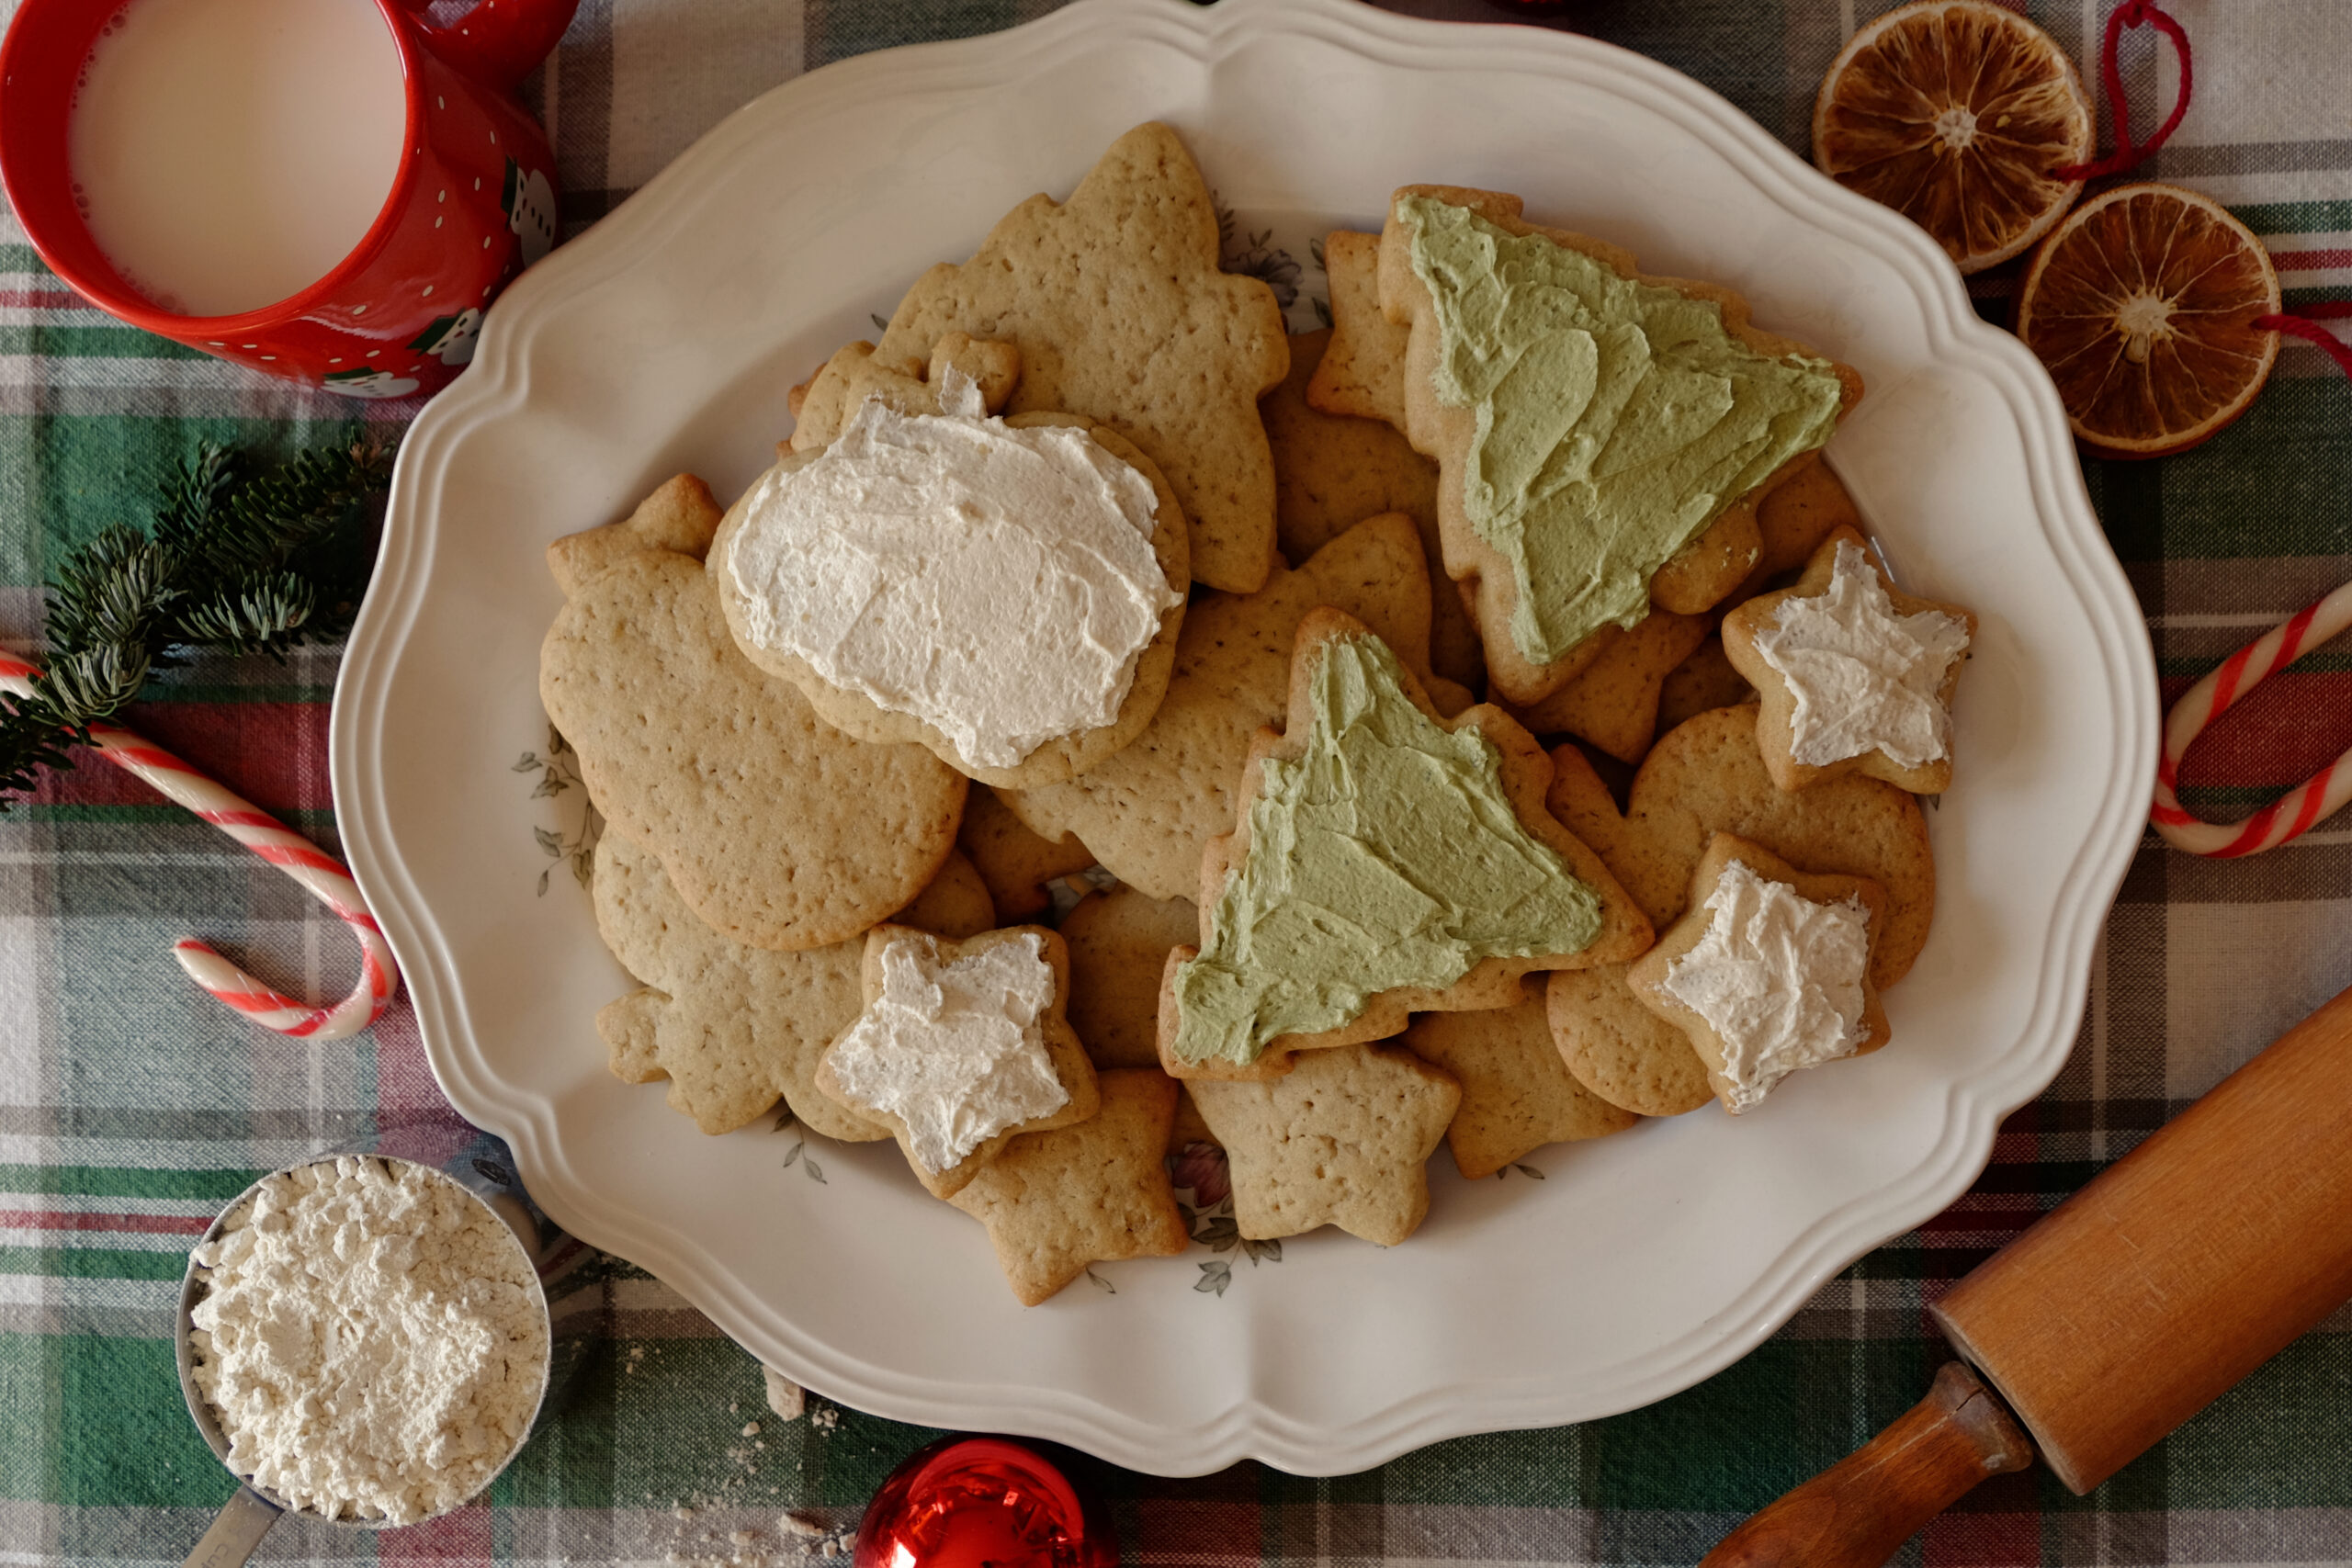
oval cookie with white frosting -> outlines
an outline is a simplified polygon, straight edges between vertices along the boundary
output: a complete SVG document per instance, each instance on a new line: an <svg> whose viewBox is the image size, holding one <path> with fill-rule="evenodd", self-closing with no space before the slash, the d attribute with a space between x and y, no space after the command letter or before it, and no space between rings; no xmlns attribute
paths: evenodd
<svg viewBox="0 0 2352 1568"><path fill-rule="evenodd" d="M1070 779L1114 755L1148 726L1167 689L1189 583L1189 545L1174 494L1150 460L1117 433L1075 414L1030 413L1006 420L986 413L979 385L949 364L936 367L937 413L869 397L827 447L786 455L737 502L723 523L709 560L731 632L750 660L797 684L827 722L863 740L920 743L959 772L996 786L1032 787Z"/></svg>

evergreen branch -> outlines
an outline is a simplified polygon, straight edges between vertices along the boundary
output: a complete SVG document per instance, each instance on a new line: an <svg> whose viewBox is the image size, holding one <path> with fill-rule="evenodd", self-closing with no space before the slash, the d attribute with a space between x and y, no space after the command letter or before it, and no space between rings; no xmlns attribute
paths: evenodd
<svg viewBox="0 0 2352 1568"><path fill-rule="evenodd" d="M0 810L5 810L7 798L32 791L42 769L63 771L72 767L65 729L38 698L28 699L0 692Z"/></svg>
<svg viewBox="0 0 2352 1568"><path fill-rule="evenodd" d="M45 622L46 666L28 699L0 695L0 808L32 787L41 768L62 770L73 764L66 742L130 703L153 673L186 662L193 649L282 656L296 643L331 638L348 630L369 577L371 503L390 481L390 448L357 443L306 452L267 472L246 472L225 448L208 444L164 482L148 534L117 523L66 557L51 589Z"/></svg>

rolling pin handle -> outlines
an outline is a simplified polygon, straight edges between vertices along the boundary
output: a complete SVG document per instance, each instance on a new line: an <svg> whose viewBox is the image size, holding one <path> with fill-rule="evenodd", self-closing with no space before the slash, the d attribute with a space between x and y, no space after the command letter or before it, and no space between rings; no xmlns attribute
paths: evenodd
<svg viewBox="0 0 2352 1568"><path fill-rule="evenodd" d="M2000 1402L1964 1364L1955 1361L1941 1368L1928 1396L1860 1450L1764 1508L1726 1537L1703 1561L1701 1568L1881 1568L1910 1537L1989 1475L2022 1470L2034 1461L2030 1442Z"/></svg>

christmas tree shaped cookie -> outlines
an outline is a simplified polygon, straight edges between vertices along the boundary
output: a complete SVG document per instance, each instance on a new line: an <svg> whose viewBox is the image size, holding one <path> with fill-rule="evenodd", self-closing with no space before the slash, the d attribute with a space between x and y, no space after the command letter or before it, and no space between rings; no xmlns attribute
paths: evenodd
<svg viewBox="0 0 2352 1568"><path fill-rule="evenodd" d="M1294 650L1287 732L1261 731L1243 771L1236 831L1211 842L1201 867L1202 948L1171 952L1162 985L1159 1043L1162 1065L1176 1077L1266 1078L1290 1071L1290 1052L1385 1038L1402 1029L1410 1011L1504 1007L1526 973L1627 961L1648 946L1652 928L1598 857L1543 808L1551 769L1532 737L1496 707L1479 705L1442 721L1416 680L1384 643L1351 617L1325 607L1302 620Z"/></svg>
<svg viewBox="0 0 2352 1568"><path fill-rule="evenodd" d="M1441 465L1440 526L1447 570L1471 592L1495 695L1529 705L1557 690L1598 656L1595 633L1638 624L1651 606L1696 615L1717 604L1748 575L1761 550L1754 507L1770 488L1814 457L1861 391L1858 374L1749 325L1746 301L1717 285L1641 276L1629 254L1597 239L1525 223L1517 197L1457 187L1408 186L1396 192L1379 248L1377 292L1387 321L1410 325L1403 377L1406 434Z"/></svg>
<svg viewBox="0 0 2352 1568"><path fill-rule="evenodd" d="M1132 442L1165 473L1191 527L1193 580L1244 594L1259 587L1274 563L1274 470L1258 413L1258 395L1281 380L1291 361L1280 308L1267 285L1218 269L1216 207L1182 142L1165 125L1139 125L1114 142L1065 203L1033 196L1002 218L969 262L933 266L906 293L874 354L888 361L927 360L939 339L955 331L1007 340L1021 349L1022 375L1010 412L1051 409L1100 420ZM820 417L792 433L794 447L822 446L841 432ZM837 406L825 384L830 367L811 385L803 412Z"/></svg>

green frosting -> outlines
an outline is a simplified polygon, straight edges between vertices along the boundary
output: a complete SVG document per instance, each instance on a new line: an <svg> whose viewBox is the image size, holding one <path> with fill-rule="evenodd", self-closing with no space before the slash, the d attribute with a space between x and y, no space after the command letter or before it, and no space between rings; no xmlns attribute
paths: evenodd
<svg viewBox="0 0 2352 1568"><path fill-rule="evenodd" d="M1216 900L1207 946L1175 976L1180 1021L1172 1048L1179 1058L1250 1063L1278 1035L1329 1030L1358 1017L1374 993L1402 987L1448 987L1485 958L1581 952L1601 928L1599 897L1520 821L1501 785L1497 749L1473 727L1448 733L1406 695L1395 655L1375 637L1329 639L1308 674L1311 725L1299 760L1264 759L1260 791L1249 810L1249 852Z"/></svg>
<svg viewBox="0 0 2352 1568"><path fill-rule="evenodd" d="M1824 445L1834 433L1843 389L1829 364L1808 358L1772 359L1744 345L1724 328L1719 305L1624 277L1600 261L1540 236L1516 236L1471 211L1423 196L1399 199L1396 214L1410 237L1410 263L1434 300L1440 338L1433 388L1441 404L1476 411L1463 496L1469 523L1510 563L1517 590L1511 638L1530 662L1548 664L1607 624L1631 627L1647 615L1649 581L1665 562L1790 457Z"/></svg>

